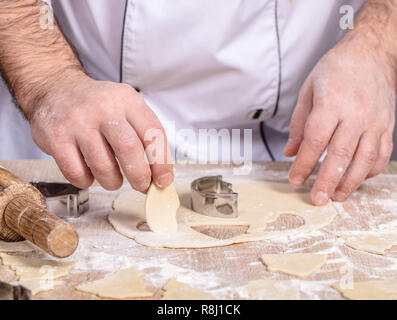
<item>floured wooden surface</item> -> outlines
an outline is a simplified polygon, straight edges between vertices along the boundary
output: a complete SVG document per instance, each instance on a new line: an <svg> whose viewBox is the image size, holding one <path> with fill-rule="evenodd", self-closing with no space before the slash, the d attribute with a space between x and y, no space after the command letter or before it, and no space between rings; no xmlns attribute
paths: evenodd
<svg viewBox="0 0 397 320"><path fill-rule="evenodd" d="M240 297L251 299L266 300L300 300L299 285L296 285L296 281L292 280L281 280L263 279L258 280L254 280L250 281L246 287L242 288L239 292Z"/></svg>
<svg viewBox="0 0 397 320"><path fill-rule="evenodd" d="M145 283L151 291L155 293L154 298L161 298L163 294L162 288L171 277L192 287L200 289L211 294L217 298L238 298L238 290L248 285L249 281L263 279L288 280L293 278L283 274L267 272L259 257L264 254L293 253L307 252L327 255L327 263L317 272L305 279L294 279L294 285L298 285L302 299L342 299L341 294L330 286L337 282L348 283L352 278L355 282L380 279L397 279L397 246L387 250L383 256L356 250L344 244L344 240L337 235L343 231L366 231L376 228L397 229L397 175L384 175L368 181L347 203L334 205L339 213L330 225L323 229L289 239L272 239L217 248L199 249L180 249L150 248L142 246L114 231L106 219L111 210L112 201L122 192L129 191L130 187L126 184L118 192L107 192L98 186L90 188L90 212L78 219L69 220L76 228L80 236L80 244L77 252L66 260L77 262L67 278L61 279L67 283L50 291L37 294L34 299L96 299L96 296L80 292L74 289L77 285L102 278L106 275L117 270L135 266L142 272ZM63 181L53 162L41 161L4 161L0 164L26 180L40 180ZM263 179L276 182L286 182L289 164L281 163L268 163L255 166L251 174L254 179ZM223 174L226 181L233 170L212 166L212 168L196 166L190 167L178 166L177 171L177 179L193 179L207 175ZM221 226L217 228L200 228L204 232L212 236L224 238L247 231L237 226L226 230ZM302 222L298 218L284 217L273 224L274 231L300 227ZM0 280L11 282L16 280L15 274L6 267L0 265ZM44 253L21 253L21 256L48 258Z"/></svg>

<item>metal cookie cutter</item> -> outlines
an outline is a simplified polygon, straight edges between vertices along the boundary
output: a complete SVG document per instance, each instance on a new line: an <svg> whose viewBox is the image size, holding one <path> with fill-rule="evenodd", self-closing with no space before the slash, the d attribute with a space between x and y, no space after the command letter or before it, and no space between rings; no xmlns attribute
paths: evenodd
<svg viewBox="0 0 397 320"><path fill-rule="evenodd" d="M222 180L222 176L210 176L199 178L191 183L191 205L193 210L197 212L208 216L224 218L234 218L238 217L238 194L232 191L232 184L226 182Z"/></svg>
<svg viewBox="0 0 397 320"><path fill-rule="evenodd" d="M25 287L21 285L15 285L0 281L0 300L30 300L31 298L31 291Z"/></svg>
<svg viewBox="0 0 397 320"><path fill-rule="evenodd" d="M89 209L89 193L88 189L80 189L68 183L60 183L38 182L31 182L31 184L39 190L43 194L47 201L48 208L55 214L60 217L71 217L76 218L80 216Z"/></svg>

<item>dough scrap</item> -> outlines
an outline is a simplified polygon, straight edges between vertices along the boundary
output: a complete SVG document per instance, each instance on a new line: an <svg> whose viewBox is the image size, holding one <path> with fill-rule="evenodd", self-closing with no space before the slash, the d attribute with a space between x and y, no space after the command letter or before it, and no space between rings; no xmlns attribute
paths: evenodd
<svg viewBox="0 0 397 320"><path fill-rule="evenodd" d="M394 280L377 280L362 282L355 282L351 288L342 288L338 283L331 286L336 289L346 298L352 300L397 300L397 280L393 279Z"/></svg>
<svg viewBox="0 0 397 320"><path fill-rule="evenodd" d="M9 266L16 274L19 278L19 282L25 282L35 280L51 280L63 277L68 275L71 269L73 269L75 262L59 262L52 260L48 260L36 259L19 256L14 256L2 253L0 253L0 257L2 260L3 265Z"/></svg>
<svg viewBox="0 0 397 320"><path fill-rule="evenodd" d="M194 288L184 283L178 282L174 278L170 278L166 284L162 289L166 291L161 299L164 300L214 300L216 299L213 295L196 288Z"/></svg>
<svg viewBox="0 0 397 320"><path fill-rule="evenodd" d="M35 295L42 292L53 290L56 288L54 287L60 286L65 284L64 281L50 280L42 281L44 280L31 280L33 281L21 282L16 283L19 284L27 288L31 291L32 295Z"/></svg>
<svg viewBox="0 0 397 320"><path fill-rule="evenodd" d="M266 300L300 300L300 291L298 286L292 281L288 280L283 280L261 279L259 280L254 280L249 282L247 286L243 288L240 292L241 296L253 299Z"/></svg>
<svg viewBox="0 0 397 320"><path fill-rule="evenodd" d="M397 245L397 231L386 231L382 230L380 231L369 231L347 232L341 233L340 237L344 239L346 245L352 248L357 250L364 251L375 254L384 255L386 251L390 249L395 245Z"/></svg>
<svg viewBox="0 0 397 320"><path fill-rule="evenodd" d="M0 252L16 253L17 252L23 253L28 252L41 251L41 249L40 249L29 242L30 241L11 242L1 241L0 239Z"/></svg>
<svg viewBox="0 0 397 320"><path fill-rule="evenodd" d="M76 287L77 290L93 294L103 298L117 299L138 298L152 297L153 293L147 289L142 279L142 275L136 267L130 267L132 268L123 269L116 272L116 273L105 276L105 278L91 282L82 284Z"/></svg>
<svg viewBox="0 0 397 320"><path fill-rule="evenodd" d="M180 204L179 198L173 183L165 189L161 189L156 184L152 183L148 191L145 203L146 220L151 231L158 233L176 233L178 230L178 225L176 217L176 214Z"/></svg>
<svg viewBox="0 0 397 320"><path fill-rule="evenodd" d="M261 259L267 267L268 271L273 272L281 272L286 274L303 278L310 275L319 269L325 264L327 260L327 256L322 254L300 253L295 253L293 254L268 254L262 255Z"/></svg>
<svg viewBox="0 0 397 320"><path fill-rule="evenodd" d="M116 231L130 238L143 245L154 247L181 248L202 248L224 246L239 243L299 235L322 228L332 222L337 213L331 202L321 208L311 205L309 192L300 192L288 184L278 183L269 183L262 181L241 180L235 181L227 178L227 181L233 183L234 190L239 193L239 217L231 219L210 217L199 214L190 209L190 184L185 182L180 185L176 185L181 201L181 205L177 211L178 232L174 234L163 234L146 231L141 231L137 228L145 221L145 196L133 192L121 194L114 202L114 209L108 218ZM196 231L191 227L205 226L209 225L249 226L247 232L227 239L216 239ZM303 218L305 224L295 229L276 231L266 231L267 225L273 223L283 214L288 215L295 215Z"/></svg>

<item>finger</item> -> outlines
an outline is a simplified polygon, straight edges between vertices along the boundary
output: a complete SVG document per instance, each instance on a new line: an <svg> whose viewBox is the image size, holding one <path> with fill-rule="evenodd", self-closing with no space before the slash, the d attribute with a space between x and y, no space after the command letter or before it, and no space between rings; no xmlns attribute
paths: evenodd
<svg viewBox="0 0 397 320"><path fill-rule="evenodd" d="M360 136L357 130L353 130L348 126L342 123L336 130L331 140L327 150L327 155L321 165L318 176L312 190L311 197L312 195L312 201L314 205L325 205L328 201L330 196L334 194L334 192L350 163L357 148Z"/></svg>
<svg viewBox="0 0 397 320"><path fill-rule="evenodd" d="M75 143L64 143L52 149L52 154L59 168L66 179L75 186L79 188L85 189L92 185L94 179L89 168L88 168L80 151Z"/></svg>
<svg viewBox="0 0 397 320"><path fill-rule="evenodd" d="M295 160L291 168L289 175L289 180L291 184L298 187L302 185L310 174L312 173L317 163L327 146L338 124L338 119L330 115L326 116L321 110L314 111L310 114L305 127L304 135L304 139L302 142Z"/></svg>
<svg viewBox="0 0 397 320"><path fill-rule="evenodd" d="M380 141L380 145L378 157L372 169L368 174L367 179L376 176L382 172L382 171L389 161L392 153L393 151L393 140L392 135L390 132L386 132L381 136Z"/></svg>
<svg viewBox="0 0 397 320"><path fill-rule="evenodd" d="M99 131L95 130L92 130L82 135L77 138L77 142L86 162L95 178L100 184L104 188L108 190L116 190L121 187L123 180L118 164L112 151L107 142Z"/></svg>
<svg viewBox="0 0 397 320"><path fill-rule="evenodd" d="M350 194L355 191L366 178L371 170L374 166L377 160L380 147L380 136L378 132L374 131L367 131L361 136L358 147L351 164L347 170L335 192L331 199L338 201L345 201Z"/></svg>
<svg viewBox="0 0 397 320"><path fill-rule="evenodd" d="M312 109L313 104L313 100L312 85L310 81L309 82L305 82L301 89L296 107L291 120L289 138L283 152L286 157L291 157L296 155L303 140L304 136L304 130L307 119Z"/></svg>
<svg viewBox="0 0 397 320"><path fill-rule="evenodd" d="M127 121L123 120L106 124L101 127L101 131L113 150L118 159L124 173L127 179L135 190L145 192L149 187L151 180L151 171L141 142L134 130Z"/></svg>
<svg viewBox="0 0 397 320"><path fill-rule="evenodd" d="M163 188L171 184L174 178L173 169L173 161L165 132L159 120L152 110L146 105L142 98L141 102L136 104L127 114L127 118L129 122L135 130L144 147L147 156L149 160L153 180L159 187ZM139 118L135 115L139 114Z"/></svg>

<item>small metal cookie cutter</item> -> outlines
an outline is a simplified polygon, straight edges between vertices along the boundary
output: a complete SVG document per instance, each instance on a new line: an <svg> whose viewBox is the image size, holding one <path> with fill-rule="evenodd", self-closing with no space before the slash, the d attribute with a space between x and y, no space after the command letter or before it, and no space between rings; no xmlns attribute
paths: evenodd
<svg viewBox="0 0 397 320"><path fill-rule="evenodd" d="M76 218L81 216L85 212L89 209L89 193L88 189L80 189L68 183L39 182L30 182L36 188L43 194L47 201L48 208L56 215L60 217L69 217Z"/></svg>
<svg viewBox="0 0 397 320"><path fill-rule="evenodd" d="M223 181L221 175L217 176L210 176L199 178L191 183L191 203L192 209L198 213L213 217L226 218L234 218L238 217L238 193L233 192L232 188L232 184Z"/></svg>
<svg viewBox="0 0 397 320"><path fill-rule="evenodd" d="M0 281L0 300L30 300L31 298L31 291L25 287L21 285L14 284L10 284L5 282Z"/></svg>

